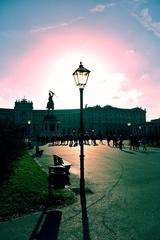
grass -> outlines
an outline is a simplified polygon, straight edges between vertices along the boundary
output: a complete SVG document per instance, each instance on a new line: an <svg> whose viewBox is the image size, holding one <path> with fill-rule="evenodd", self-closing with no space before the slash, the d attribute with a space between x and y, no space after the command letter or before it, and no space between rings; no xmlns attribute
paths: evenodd
<svg viewBox="0 0 160 240"><path fill-rule="evenodd" d="M48 185L47 174L44 172L42 170L28 153L25 153L20 160L16 161L14 169L14 173L10 177L0 188L0 221L14 217L19 216L23 214L28 213L39 210L43 208L45 203L48 196ZM75 200L75 196L71 190L67 189L61 189L54 191L54 199L49 203L53 206L58 205L72 204Z"/></svg>

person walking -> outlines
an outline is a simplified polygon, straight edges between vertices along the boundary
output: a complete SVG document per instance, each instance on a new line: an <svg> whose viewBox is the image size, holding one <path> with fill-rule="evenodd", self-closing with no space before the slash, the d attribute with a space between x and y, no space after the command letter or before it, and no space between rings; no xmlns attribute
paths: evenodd
<svg viewBox="0 0 160 240"><path fill-rule="evenodd" d="M147 139L145 135L144 137L143 135L142 140L143 151L147 151Z"/></svg>
<svg viewBox="0 0 160 240"><path fill-rule="evenodd" d="M119 137L118 145L120 150L122 150L123 142L122 136Z"/></svg>

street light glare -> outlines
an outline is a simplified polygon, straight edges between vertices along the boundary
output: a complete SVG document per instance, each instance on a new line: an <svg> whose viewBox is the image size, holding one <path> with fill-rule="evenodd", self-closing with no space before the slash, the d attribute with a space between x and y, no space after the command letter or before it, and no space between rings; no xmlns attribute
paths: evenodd
<svg viewBox="0 0 160 240"><path fill-rule="evenodd" d="M83 89L86 84L87 83L90 72L91 71L83 67L82 62L80 62L79 68L76 70L75 71L73 74L74 80L75 78L76 85Z"/></svg>

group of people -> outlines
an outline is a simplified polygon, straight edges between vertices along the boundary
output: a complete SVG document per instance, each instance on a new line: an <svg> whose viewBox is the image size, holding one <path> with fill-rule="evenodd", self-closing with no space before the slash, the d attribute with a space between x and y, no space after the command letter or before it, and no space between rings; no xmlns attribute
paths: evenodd
<svg viewBox="0 0 160 240"><path fill-rule="evenodd" d="M147 149L147 145L148 141L146 136L142 136L140 139L137 135L130 135L128 141L129 139L129 149L132 150L139 150L140 146L142 146L142 150L146 151ZM124 144L124 140L122 136L121 135L118 137L114 135L113 137L108 137L107 140L108 146L111 146L110 143L111 140L112 142L112 147L115 148L113 147L118 148L121 150L125 147Z"/></svg>
<svg viewBox="0 0 160 240"><path fill-rule="evenodd" d="M148 143L147 138L146 136L143 136L140 138L139 139L137 135L131 135L129 140L130 150L139 150L139 147L142 146L143 150L146 151L147 149L147 141Z"/></svg>
<svg viewBox="0 0 160 240"><path fill-rule="evenodd" d="M115 136L109 137L107 137L107 142L108 146L111 146L110 142L112 141L112 147L119 148L121 151L123 147L124 146L123 141L124 140L121 134L119 137L114 135Z"/></svg>
<svg viewBox="0 0 160 240"><path fill-rule="evenodd" d="M68 134L64 135L54 136L50 137L46 136L37 137L37 142L41 143L42 144L51 143L52 145L65 146L75 147L79 145L80 139L80 134L72 133L74 134ZM103 138L101 137L97 137L96 134L89 134L85 133L83 137L83 141L85 145L91 145L95 146L98 145L97 140L99 140L99 142L103 144Z"/></svg>
<svg viewBox="0 0 160 240"><path fill-rule="evenodd" d="M105 138L100 135L97 135L94 133L90 134L84 134L83 139L83 143L86 145L91 145L96 146L99 144L105 144L105 140L107 141L107 145L114 148L118 148L121 150L125 147L124 144L124 140L127 138L124 138L121 134L119 137L114 135L109 137L107 137ZM37 137L37 142L39 142L42 144L51 143L53 147L54 146L66 146L75 147L79 145L80 141L80 136L81 135L73 133L75 134L70 134L57 136L53 136L50 138L46 136ZM140 138L139 137L135 135L130 135L129 138L129 149L132 150L139 150L139 147L142 146L142 148L145 152L147 149L147 143L148 143L146 135Z"/></svg>

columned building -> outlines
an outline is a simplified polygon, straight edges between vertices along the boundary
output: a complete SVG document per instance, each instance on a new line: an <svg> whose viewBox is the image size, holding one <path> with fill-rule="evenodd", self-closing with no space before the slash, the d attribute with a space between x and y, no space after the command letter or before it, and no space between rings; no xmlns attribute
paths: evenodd
<svg viewBox="0 0 160 240"><path fill-rule="evenodd" d="M15 106L14 109L0 109L0 119L11 120L22 127L24 131L24 136L34 138L44 136L50 137L55 136L65 135L79 133L79 127L80 109L49 110L34 110L32 101L27 101L25 98L15 102ZM103 107L98 106L92 107L88 107L84 108L84 128L86 133L90 134L94 132L97 135L101 135L104 137L116 135L122 135L126 136L134 132L137 126L142 128L146 123L146 110L137 107L137 108L128 109L116 108L108 105Z"/></svg>

